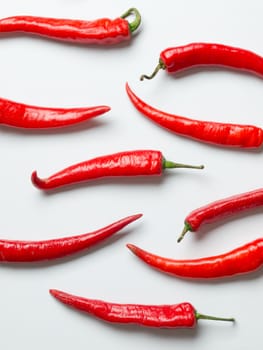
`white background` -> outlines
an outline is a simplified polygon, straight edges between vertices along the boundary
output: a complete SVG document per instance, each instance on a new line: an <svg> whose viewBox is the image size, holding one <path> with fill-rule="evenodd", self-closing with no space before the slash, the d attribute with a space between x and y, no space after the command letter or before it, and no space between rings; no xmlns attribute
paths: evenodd
<svg viewBox="0 0 263 350"><path fill-rule="evenodd" d="M245 276L217 281L187 281L162 274L145 265L129 252L125 245L129 242L163 256L178 258L190 258L207 256L225 252L261 236L263 231L263 217L260 208L223 222L207 226L198 234L189 233L180 245L175 241L182 229L184 218L191 210L217 199L262 187L262 150L252 151L218 148L174 135L146 119L136 111L127 98L125 87L126 80L138 95L153 106L169 112L199 119L263 125L262 80L252 75L216 69L200 70L177 76L170 76L162 70L153 81L139 82L141 73L150 73L158 62L159 52L167 47L198 41L216 42L242 47L263 54L262 28L263 5L261 1L207 1L129 1L49 0L43 1L23 0L10 0L1 4L1 17L22 14L56 17L90 19L105 17L115 18L131 7L137 7L142 15L142 28L129 44L109 48L71 45L21 35L0 38L0 96L29 104L58 107L83 106L106 104L113 108L110 112L80 126L49 132L29 132L0 127L1 168L1 238L38 240L87 232L104 226L125 216L142 212L144 217L113 238L86 253L59 262L31 266L0 265L1 348L6 349L103 349L166 349L217 350L225 346L233 350L259 348L262 344L262 275L261 271ZM74 163L108 153L141 148L160 149L168 159L193 164L205 164L205 170L175 170L160 178L103 180L46 195L32 186L30 176L34 168L43 177ZM214 315L236 317L236 324L207 321L200 321L196 330L154 330L131 326L113 326L65 307L48 294L49 288L57 288L73 294L116 302L161 304L189 301L201 312Z"/></svg>

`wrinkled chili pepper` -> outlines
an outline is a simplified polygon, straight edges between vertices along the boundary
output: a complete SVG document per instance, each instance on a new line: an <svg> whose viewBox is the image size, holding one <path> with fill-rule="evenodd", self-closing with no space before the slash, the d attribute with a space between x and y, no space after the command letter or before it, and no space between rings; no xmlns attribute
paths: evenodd
<svg viewBox="0 0 263 350"><path fill-rule="evenodd" d="M100 300L89 299L69 294L59 290L51 289L50 294L63 303L73 308L95 316L100 319L111 323L132 324L149 327L168 328L193 328L196 326L199 319L203 319L221 321L228 321L235 322L234 318L225 318L210 316L198 313L190 303L184 302L179 304L165 305L151 305L129 304L120 304L112 303Z"/></svg>
<svg viewBox="0 0 263 350"><path fill-rule="evenodd" d="M244 49L216 43L201 43L197 42L181 46L168 48L162 51L160 55L159 62L153 73L150 75L142 75L140 79L152 79L157 74L160 69L163 69L170 73L175 73L189 68L207 66L216 66L229 68L237 70L250 72L260 76L263 76L263 57L253 52Z"/></svg>
<svg viewBox="0 0 263 350"><path fill-rule="evenodd" d="M67 256L84 250L104 240L134 221L140 218L143 214L137 214L124 218L94 232L73 236L41 241L28 241L6 240L0 239L0 262L35 262L49 260L66 257Z"/></svg>
<svg viewBox="0 0 263 350"><path fill-rule="evenodd" d="M261 188L255 190L236 195L219 200L213 202L203 206L191 212L185 219L185 223L184 228L182 232L177 241L180 242L188 231L196 232L203 224L214 222L222 218L228 217L238 213L242 211L247 210L258 207L263 205L263 189Z"/></svg>
<svg viewBox="0 0 263 350"><path fill-rule="evenodd" d="M126 82L126 90L129 97L136 109L151 120L165 128L180 135L204 142L221 146L230 147L251 148L255 148L261 146L263 142L263 130L257 126L235 124L196 120L164 112L153 107L147 104L138 97L131 89Z"/></svg>
<svg viewBox="0 0 263 350"><path fill-rule="evenodd" d="M90 21L80 20L53 18L30 16L17 16L0 19L0 34L6 33L21 32L45 37L51 39L84 44L116 44L130 39L132 34L139 26L141 22L141 17L139 12L136 8L131 8L118 18L114 19L102 18ZM126 19L129 15L134 15L135 19L130 24Z"/></svg>
<svg viewBox="0 0 263 350"><path fill-rule="evenodd" d="M159 256L146 251L132 244L128 244L127 247L138 257L148 265L165 273L179 277L200 279L215 278L220 278L243 274L254 271L263 265L263 239L261 238L246 244L226 253L214 256L196 259L187 259L177 260Z"/></svg>
<svg viewBox="0 0 263 350"><path fill-rule="evenodd" d="M0 124L21 128L34 129L52 128L68 126L82 122L111 110L109 106L100 106L76 108L49 108L37 106L33 106L15 102L0 97Z"/></svg>
<svg viewBox="0 0 263 350"><path fill-rule="evenodd" d="M108 155L102 156L79 163L62 170L47 178L43 179L39 178L36 171L32 172L31 180L36 187L43 190L48 190L63 186L100 178L105 177L136 176L157 175L161 175L164 169L169 168L186 168L203 169L204 165L196 166L177 163L172 162L165 159L160 151L150 150L137 150L133 151L126 151Z"/></svg>

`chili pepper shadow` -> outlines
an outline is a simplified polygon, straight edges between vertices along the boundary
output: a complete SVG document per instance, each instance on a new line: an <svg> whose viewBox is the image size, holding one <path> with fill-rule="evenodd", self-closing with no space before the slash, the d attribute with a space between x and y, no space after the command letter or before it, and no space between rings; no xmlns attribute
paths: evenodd
<svg viewBox="0 0 263 350"><path fill-rule="evenodd" d="M180 172L176 173L168 172L160 176L142 176L114 177L110 177L92 180L85 182L81 182L79 183L62 186L54 189L50 189L46 191L42 191L43 195L50 196L64 192L69 192L73 190L79 190L83 191L84 187L88 190L89 187L108 186L110 190L115 186L119 188L122 187L132 186L136 186L139 188L151 187L156 188L156 186L160 186L163 182L167 181L167 178L174 177L176 182L176 177L184 176L184 178L187 176L193 176L193 174L188 174L187 172L183 172L180 168Z"/></svg>
<svg viewBox="0 0 263 350"><path fill-rule="evenodd" d="M244 153L257 154L262 153L263 145L259 146L261 147L254 148L250 148L234 147L230 146L218 145L212 143L204 142L200 140L196 140L192 138L177 134L175 135L172 131L170 132L176 136L176 137L180 137L180 138L185 140L186 139L190 142L201 144L205 147L208 147L220 152L222 151L223 152ZM209 120L207 119L206 119L207 121ZM167 130L168 132L170 131L168 130Z"/></svg>
<svg viewBox="0 0 263 350"><path fill-rule="evenodd" d="M36 34L36 35L28 33L23 34L18 32L14 33L4 33L0 34L0 40L29 40L30 42L34 41L45 42L55 46L59 45L65 47L73 48L74 50L85 51L89 50L104 51L118 50L118 49L127 47L131 46L133 42L137 38L135 38L140 32L142 28L137 28L136 32L132 33L130 40L125 40L121 42L114 44L91 44L85 43L69 42L53 38L44 37Z"/></svg>
<svg viewBox="0 0 263 350"><path fill-rule="evenodd" d="M44 135L44 136L48 135L52 136L60 134L68 134L85 132L94 129L94 128L105 127L109 126L111 124L107 121L97 120L87 120L74 125L71 125L63 127L36 129L30 129L14 127L9 126L0 124L0 133L11 134L23 135L27 136ZM104 117L102 115L97 117Z"/></svg>
<svg viewBox="0 0 263 350"><path fill-rule="evenodd" d="M18 270L33 269L41 269L50 268L68 263L74 260L81 259L87 256L87 258L90 254L94 254L98 251L104 249L108 246L123 239L133 231L131 228L129 229L123 229L123 232L117 234L109 238L104 241L84 250L80 251L80 252L68 255L62 258L58 258L56 259L37 262L0 262L0 269L14 269Z"/></svg>
<svg viewBox="0 0 263 350"><path fill-rule="evenodd" d="M185 339L185 340L189 341L189 339L194 339L198 338L199 332L198 326L195 328L170 328L172 329L164 328L159 328L147 327L132 325L123 325L110 324L110 326L113 330L117 332L121 332L128 336L131 332L135 334L143 335L147 336L148 335L162 341L173 340L177 339L181 340ZM109 325L106 326L109 327Z"/></svg>
<svg viewBox="0 0 263 350"><path fill-rule="evenodd" d="M252 282L257 279L262 278L262 267L257 270L249 273L232 276L230 276L219 278L198 279L184 278L180 278L180 279L185 281L186 283L195 285L205 285L210 287L208 288L217 288L217 286L221 284L232 283L230 284L244 282L245 285L250 282ZM178 279L175 277L171 276L169 276L175 278L173 279Z"/></svg>
<svg viewBox="0 0 263 350"><path fill-rule="evenodd" d="M238 76L244 76L250 77L254 79L262 81L262 77L258 75L244 70L244 71L232 68L225 67L211 66L206 66L205 68L201 66L197 67L192 67L176 72L172 72L168 74L168 78L177 79L179 80L186 77L202 73L210 73L225 72Z"/></svg>

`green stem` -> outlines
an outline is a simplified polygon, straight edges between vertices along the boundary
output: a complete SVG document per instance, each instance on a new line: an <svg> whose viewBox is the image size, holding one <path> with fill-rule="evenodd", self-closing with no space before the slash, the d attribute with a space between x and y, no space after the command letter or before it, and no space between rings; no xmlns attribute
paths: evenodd
<svg viewBox="0 0 263 350"><path fill-rule="evenodd" d="M197 312L195 312L195 316L197 320L201 319L210 320L220 321L235 322L235 319L233 318L225 318L217 317L201 314Z"/></svg>
<svg viewBox="0 0 263 350"><path fill-rule="evenodd" d="M141 16L139 12L136 8L130 8L122 15L119 17L124 19L131 15L134 15L135 17L134 21L130 22L129 21L129 26L130 30L132 33L140 26L141 20Z"/></svg>
<svg viewBox="0 0 263 350"><path fill-rule="evenodd" d="M182 232L178 238L177 241L178 243L181 242L187 232L192 231L192 229L189 223L185 222L185 224Z"/></svg>
<svg viewBox="0 0 263 350"><path fill-rule="evenodd" d="M140 79L141 81L145 79L148 79L149 80L155 77L159 71L159 70L164 69L165 71L166 67L162 60L160 59L158 64L151 75L141 75Z"/></svg>
<svg viewBox="0 0 263 350"><path fill-rule="evenodd" d="M204 165L197 165L199 166L185 164L177 163L175 163L175 162L164 159L163 160L163 166L162 164L163 169L172 168L183 168L200 169L204 169Z"/></svg>

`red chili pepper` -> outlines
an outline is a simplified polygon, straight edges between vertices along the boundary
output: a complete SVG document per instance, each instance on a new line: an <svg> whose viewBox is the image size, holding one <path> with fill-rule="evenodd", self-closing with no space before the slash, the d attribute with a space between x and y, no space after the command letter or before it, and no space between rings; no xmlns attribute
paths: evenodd
<svg viewBox="0 0 263 350"><path fill-rule="evenodd" d="M159 63L152 74L150 76L146 75L142 75L140 79L152 79L160 69L164 69L170 73L175 73L189 68L207 66L219 66L253 73L262 76L263 74L263 57L262 57L255 53L244 49L220 44L214 43L190 43L190 44L182 46L168 48L162 51L160 55Z"/></svg>
<svg viewBox="0 0 263 350"><path fill-rule="evenodd" d="M119 18L113 19L103 18L91 21L55 18L50 18L30 16L17 16L0 19L0 33L6 33L21 32L45 37L52 39L85 44L116 44L126 40L130 40L131 34L139 27L141 20L141 16L137 9L131 8L121 16ZM130 15L136 16L133 22L129 23L126 19Z"/></svg>
<svg viewBox="0 0 263 350"><path fill-rule="evenodd" d="M203 319L221 321L228 321L235 322L234 318L221 318L198 313L190 303L186 302L178 304L166 305L150 305L128 304L117 304L99 300L89 299L73 295L57 290L51 289L50 294L63 303L78 310L83 311L107 322L125 324L134 324L147 327L170 328L193 328L196 326L199 319Z"/></svg>
<svg viewBox="0 0 263 350"><path fill-rule="evenodd" d="M153 121L165 128L177 134L197 140L212 144L231 147L254 148L261 146L263 142L263 130L258 127L250 125L245 125L225 123L220 123L208 121L203 121L191 119L167 113L157 109L147 104L137 97L126 82L126 91L131 101L137 110Z"/></svg>
<svg viewBox="0 0 263 350"><path fill-rule="evenodd" d="M245 193L239 194L210 203L195 210L190 213L185 219L185 225L183 230L177 241L180 242L188 231L196 232L203 224L214 222L222 218L228 217L245 210L258 207L263 205L263 189L261 188Z"/></svg>
<svg viewBox="0 0 263 350"><path fill-rule="evenodd" d="M263 239L262 238L253 241L224 254L208 257L196 259L188 259L176 260L158 256L141 249L139 247L129 244L127 246L133 253L148 265L161 271L178 277L189 278L205 278L203 279L212 278L219 278L242 274L244 274L255 270L262 266L263 262Z"/></svg>
<svg viewBox="0 0 263 350"><path fill-rule="evenodd" d="M54 174L47 178L43 179L39 178L35 170L32 174L31 179L34 185L40 189L47 190L63 186L104 177L136 176L157 175L161 175L164 169L169 168L186 168L203 169L204 165L197 166L175 163L164 159L163 155L160 151L150 150L137 150L133 151L128 151L102 156L73 165Z"/></svg>
<svg viewBox="0 0 263 350"><path fill-rule="evenodd" d="M100 106L76 108L49 108L36 106L32 106L0 98L0 124L8 125L13 127L33 129L50 128L63 127L79 123L104 113L110 110L110 107L106 106Z"/></svg>
<svg viewBox="0 0 263 350"><path fill-rule="evenodd" d="M28 241L6 240L0 240L0 262L35 262L60 258L79 252L92 246L111 236L115 233L142 216L142 214L137 214L122 219L105 227L90 233L74 236L42 241Z"/></svg>

